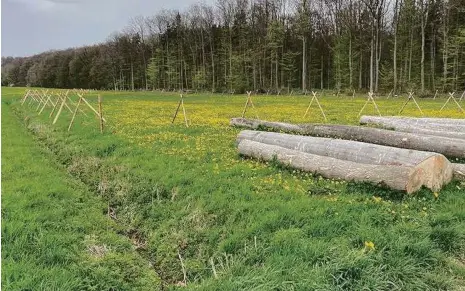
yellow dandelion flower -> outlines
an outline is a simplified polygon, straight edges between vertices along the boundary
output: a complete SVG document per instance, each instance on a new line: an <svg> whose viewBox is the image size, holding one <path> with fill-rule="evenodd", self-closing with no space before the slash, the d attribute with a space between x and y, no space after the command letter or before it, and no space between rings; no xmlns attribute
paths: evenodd
<svg viewBox="0 0 465 291"><path fill-rule="evenodd" d="M382 199L381 197L373 196L373 199L375 203L379 203L383 200Z"/></svg>
<svg viewBox="0 0 465 291"><path fill-rule="evenodd" d="M375 245L374 244L372 241L365 241L364 246L365 244L365 249L368 250L373 250L375 249Z"/></svg>

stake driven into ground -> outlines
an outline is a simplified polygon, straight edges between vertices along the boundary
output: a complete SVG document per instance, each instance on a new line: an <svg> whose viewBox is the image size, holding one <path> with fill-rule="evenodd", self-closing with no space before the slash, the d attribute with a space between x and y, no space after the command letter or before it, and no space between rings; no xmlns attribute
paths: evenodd
<svg viewBox="0 0 465 291"><path fill-rule="evenodd" d="M56 170L82 182L107 206L105 210L138 247L142 261L150 262L165 286L176 288L180 285L207 290L269 289L372 290L423 290L456 289L464 285L465 215L465 185L455 180L437 194L424 189L412 196L374 186L325 179L285 168L275 162L265 163L241 158L237 153L235 142L239 129L229 127L229 118L240 116L247 96L187 95L183 100L189 120L188 129L181 118L170 124L180 97L176 94L133 92L102 92L104 114L107 121L104 134L100 134L99 121L91 116L77 115L71 132L67 131L72 114L64 111L55 126L47 114L36 115L35 106L19 105L25 90L3 89L7 105L35 138L37 144L54 154L48 157L58 166ZM304 114L310 100L309 96L252 96L258 116L266 120L296 123L324 121L321 113L312 107L304 120ZM366 100L364 95L354 99L328 96L323 93L318 97L329 123L357 124L359 112ZM445 100L438 98L434 100L418 100L425 116L462 118L461 112L451 106L438 113ZM375 100L383 116L397 113L404 99L379 99ZM413 103L404 108L403 115L418 116L419 112ZM89 93L85 97L93 106L97 104L97 94ZM363 114L372 114L376 111L369 103ZM15 137L7 131L2 134L4 141ZM46 208L52 200L36 207ZM6 213L14 204L3 206ZM112 258L103 254L104 258L112 262ZM19 267L19 274L26 271ZM6 243L17 245L13 240ZM101 244L110 244L104 239Z"/></svg>

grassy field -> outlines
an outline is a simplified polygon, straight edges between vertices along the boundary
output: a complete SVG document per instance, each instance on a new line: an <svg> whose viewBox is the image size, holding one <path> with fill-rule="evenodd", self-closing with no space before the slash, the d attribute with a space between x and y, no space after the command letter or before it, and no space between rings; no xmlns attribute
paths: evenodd
<svg viewBox="0 0 465 291"><path fill-rule="evenodd" d="M185 128L181 114L172 126L171 119L179 99L178 94L143 92L102 92L104 113L108 122L104 135L100 134L96 118L79 115L71 132L66 131L72 114L65 110L56 124L52 126L48 108L39 117L35 110L37 105L20 105L18 101L26 89L4 88L2 92L3 111L15 113L17 124L23 123L43 150L51 152L48 158L63 178L55 178L56 183L69 179L77 179L99 198L105 201L116 225L138 246L138 254L146 262L151 262L164 287L210 290L459 290L465 283L465 184L455 181L436 194L424 189L412 196L370 185L329 180L281 167L239 157L235 148L235 138L239 130L228 126L229 118L240 116L246 96L190 95L184 99L190 126ZM310 96L252 96L260 119L294 122L323 122L315 105L307 118L303 118ZM365 101L364 96L340 98L323 94L320 100L330 123L357 124L359 111ZM465 117L452 104L439 113L444 99L433 100L421 99L420 104L426 116ZM377 102L383 115L395 115L406 99L379 98ZM411 102L405 109L404 115L421 116ZM16 137L9 131L2 131L3 145ZM16 205L5 203L2 210L7 213ZM3 171L15 162L3 159ZM22 249L21 245L1 240L12 248ZM96 105L96 94L88 94L89 101ZM370 104L364 113L373 115L374 109ZM56 274L57 282L68 275ZM87 203L94 204L95 198L89 197ZM21 274L21 265L12 263ZM73 230L63 237L77 235ZM253 116L255 110L249 109L248 116ZM9 220L4 220L4 228L8 228ZM9 193L4 185L4 195Z"/></svg>
<svg viewBox="0 0 465 291"><path fill-rule="evenodd" d="M39 148L18 118L14 116L8 100L2 100L2 266L2 289L7 290L110 290L114 288L121 290L144 290L161 285L155 271L138 254L128 238L123 235L124 229L104 215L105 205L101 199L88 191L86 186L70 177L47 150Z"/></svg>

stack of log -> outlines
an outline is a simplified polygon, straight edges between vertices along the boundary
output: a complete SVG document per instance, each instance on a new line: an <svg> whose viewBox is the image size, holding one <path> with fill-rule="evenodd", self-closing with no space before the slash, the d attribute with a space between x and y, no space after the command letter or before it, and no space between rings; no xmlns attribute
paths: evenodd
<svg viewBox="0 0 465 291"><path fill-rule="evenodd" d="M328 178L332 178L368 182L386 185L392 189L401 190L412 193L424 186L436 191L449 182L453 176L459 179L465 179L465 165L450 163L445 156L456 158L465 158L465 139L460 138L465 121L461 120L454 120L450 124L444 120L434 119L421 121L410 119L405 122L401 121L397 123L402 128L417 126L424 129L429 130L430 134L421 133L414 133L414 129L410 131L395 131L377 128L341 125L295 124L238 118L232 118L231 125L253 129L260 129L291 133L294 134L244 130L238 135L238 147L240 154L269 161L275 159L282 163L301 170L316 173ZM388 118L376 119L376 125L396 129ZM371 124L372 117L363 116L364 123ZM448 136L431 134L432 131L447 132ZM456 124L455 129L452 124Z"/></svg>

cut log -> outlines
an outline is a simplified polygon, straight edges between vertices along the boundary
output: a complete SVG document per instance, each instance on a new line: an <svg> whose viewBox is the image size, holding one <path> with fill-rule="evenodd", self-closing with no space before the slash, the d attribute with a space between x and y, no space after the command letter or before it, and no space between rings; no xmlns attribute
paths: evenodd
<svg viewBox="0 0 465 291"><path fill-rule="evenodd" d="M360 120L361 123L367 123L383 125L390 126L409 126L436 131L464 132L465 132L465 124L438 123L418 120L413 120L397 118L390 118L370 116L362 116Z"/></svg>
<svg viewBox="0 0 465 291"><path fill-rule="evenodd" d="M437 176L435 172L431 170L431 163L436 162L428 160L414 166L402 166L365 164L312 154L285 148L244 139L238 145L239 153L246 156L267 161L276 160L284 164L297 169L314 173L319 174L327 178L349 180L347 181L367 182L378 184L382 184L392 189L405 191L410 194L425 186L435 191L439 190L443 184L448 182L445 176Z"/></svg>
<svg viewBox="0 0 465 291"><path fill-rule="evenodd" d="M425 181L428 187L433 190L438 190L452 179L453 173L453 166L442 154L404 149L353 141L317 137L301 136L270 132L265 132L245 130L238 135L238 142L245 140L249 140L316 155L329 157L342 160L363 164L413 167L426 176L420 180Z"/></svg>
<svg viewBox="0 0 465 291"><path fill-rule="evenodd" d="M314 136L335 138L359 141L376 144L395 147L425 151L429 151L439 153L449 157L460 158L465 158L465 140L461 139L448 138L428 135L400 132L389 130L358 126L338 125L303 124L299 125L277 122L272 122L239 118L233 118L230 123L231 125L255 129L268 129L290 133L295 133Z"/></svg>
<svg viewBox="0 0 465 291"><path fill-rule="evenodd" d="M453 163L454 173L454 178L460 180L465 181L465 164L461 164Z"/></svg>
<svg viewBox="0 0 465 291"><path fill-rule="evenodd" d="M370 116L362 116L360 120L360 124L375 125L380 126L384 128L391 129L398 131L413 133L432 135L439 136L454 138L465 139L465 126L460 124L456 125L448 124L439 124L427 123L423 124L413 123L409 123L408 121L392 119L379 119L378 117Z"/></svg>
<svg viewBox="0 0 465 291"><path fill-rule="evenodd" d="M410 124L401 120L377 120L372 117L374 116L362 116L360 119L360 124L364 124L371 125L381 126L382 128L391 129L398 131L414 133L447 137L454 138L465 139L465 131L462 131L461 125L454 127L449 126L451 125L446 126L447 128L436 126L430 124L422 125L418 125Z"/></svg>
<svg viewBox="0 0 465 291"><path fill-rule="evenodd" d="M411 118L389 117L367 116L362 116L361 121L368 121L372 123L387 124L392 124L397 125L397 124L413 126L435 130L457 131L461 132L465 132L465 122L459 119L452 119L442 118L444 119L436 118Z"/></svg>
<svg viewBox="0 0 465 291"><path fill-rule="evenodd" d="M395 116L385 116L380 119L390 119L401 120L405 122L426 123L434 124L434 123L438 124L459 125L465 126L465 119L443 118L429 118L425 117L417 118L413 117ZM364 116L362 117L367 117L379 119L381 117L377 116Z"/></svg>

